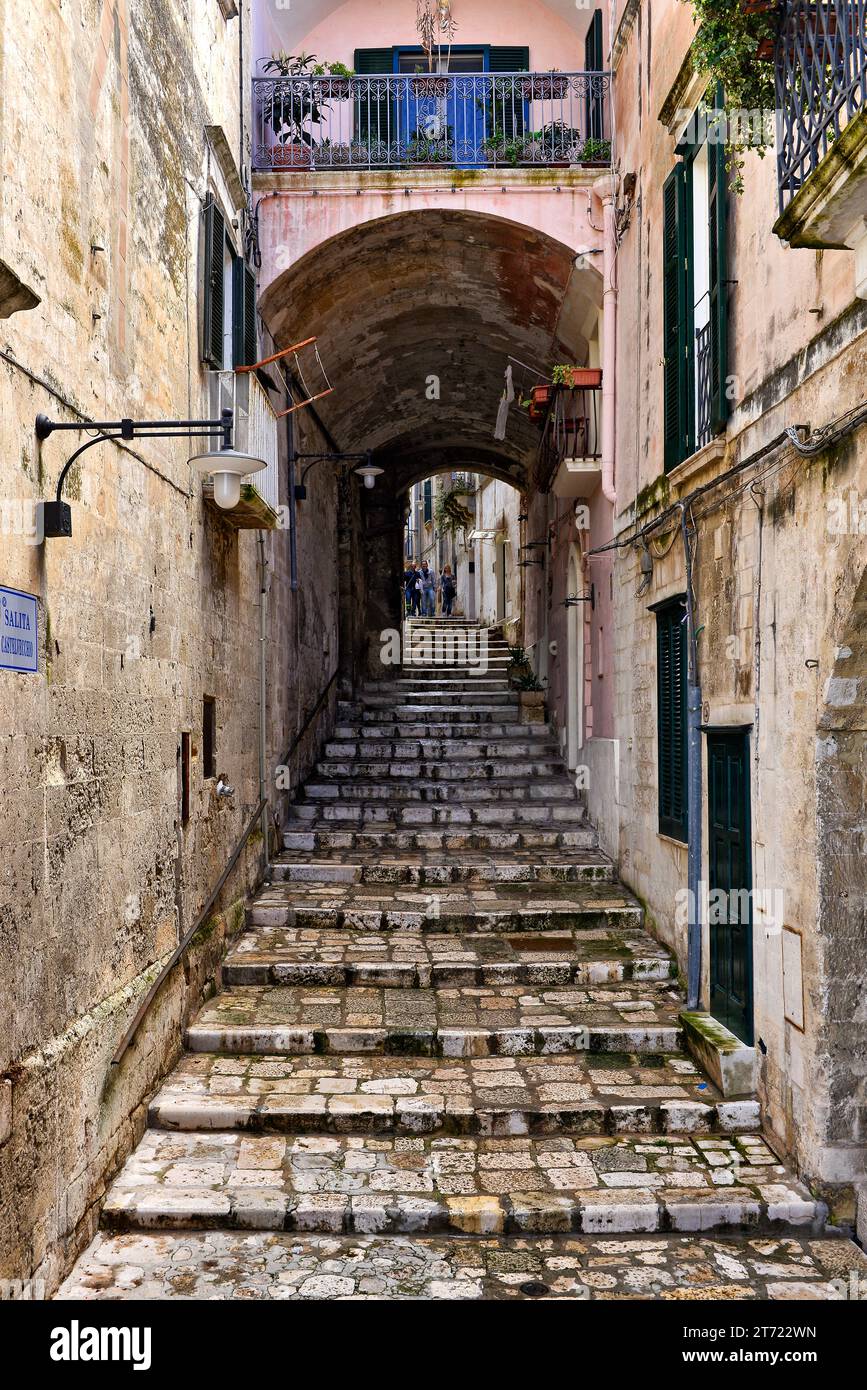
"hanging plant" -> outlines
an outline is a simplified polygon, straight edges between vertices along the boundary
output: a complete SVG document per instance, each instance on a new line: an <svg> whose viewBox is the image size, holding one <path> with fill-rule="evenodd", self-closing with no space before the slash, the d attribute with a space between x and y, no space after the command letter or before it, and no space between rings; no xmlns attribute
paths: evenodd
<svg viewBox="0 0 867 1390"><path fill-rule="evenodd" d="M474 515L461 500L471 490L466 479L458 478L449 489L439 494L435 503L434 516L437 528L441 533L446 532L454 533L458 529L465 529L473 523Z"/></svg>
<svg viewBox="0 0 867 1390"><path fill-rule="evenodd" d="M743 192L743 172L746 150L754 150L762 159L773 143L773 117L776 101L773 65L758 60L758 51L776 36L779 20L779 5L756 5L755 0L682 0L691 5L698 28L692 51L696 69L708 76L710 91L721 85L724 93L727 129L718 131L715 138L725 138L728 170L733 174L732 191ZM709 123L713 121L713 113L708 113Z"/></svg>

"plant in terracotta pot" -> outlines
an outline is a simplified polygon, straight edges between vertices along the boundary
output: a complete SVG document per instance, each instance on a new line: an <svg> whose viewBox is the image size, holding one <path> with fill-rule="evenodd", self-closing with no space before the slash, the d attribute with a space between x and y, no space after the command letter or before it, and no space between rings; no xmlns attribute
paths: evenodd
<svg viewBox="0 0 867 1390"><path fill-rule="evenodd" d="M533 387L530 394L529 415L532 421L538 422L544 419L553 396L553 385L538 385Z"/></svg>
<svg viewBox="0 0 867 1390"><path fill-rule="evenodd" d="M529 670L513 679L512 685L519 691L520 711L520 723L543 723L545 719L545 691L544 687L532 670Z"/></svg>
<svg viewBox="0 0 867 1390"><path fill-rule="evenodd" d="M320 63L314 54L293 55L280 52L263 64L262 72L274 76L274 82L264 99L263 115L276 140L271 154L274 167L305 167L310 166L312 151L316 143L314 129L321 126L329 109L327 97L349 96L352 72L341 63ZM331 83L312 82L306 83L296 79L332 77ZM281 82L281 78L294 80Z"/></svg>
<svg viewBox="0 0 867 1390"><path fill-rule="evenodd" d="M566 365L558 365L553 368L552 377L554 386L560 386L570 389L580 388L589 389L599 389L602 384L602 368L581 367Z"/></svg>

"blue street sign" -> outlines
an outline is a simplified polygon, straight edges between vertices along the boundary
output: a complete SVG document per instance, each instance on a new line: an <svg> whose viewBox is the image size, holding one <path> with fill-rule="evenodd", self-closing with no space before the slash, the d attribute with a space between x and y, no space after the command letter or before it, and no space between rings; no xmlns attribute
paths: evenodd
<svg viewBox="0 0 867 1390"><path fill-rule="evenodd" d="M11 588L0 586L0 669L28 673L36 673L38 669L38 606L36 597Z"/></svg>

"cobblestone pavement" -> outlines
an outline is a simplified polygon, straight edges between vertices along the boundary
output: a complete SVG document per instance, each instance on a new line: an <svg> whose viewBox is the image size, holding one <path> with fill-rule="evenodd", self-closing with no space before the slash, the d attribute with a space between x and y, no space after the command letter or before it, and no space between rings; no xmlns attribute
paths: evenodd
<svg viewBox="0 0 867 1390"><path fill-rule="evenodd" d="M374 931L358 932L348 928L321 930L290 927L262 927L243 933L228 954L222 977L228 984L389 984L408 988L437 986L609 984L629 980L668 980L673 968L669 953L645 931L627 926L539 933L521 932L513 935L474 933L458 934L415 931L380 933Z"/></svg>
<svg viewBox="0 0 867 1390"><path fill-rule="evenodd" d="M116 1180L103 1214L112 1228L201 1225L366 1233L453 1230L468 1233L657 1230L669 1227L686 1231L780 1223L808 1227L822 1220L823 1210L789 1175L758 1135L689 1139L685 1137L500 1139L246 1136L238 1133L168 1134L150 1129Z"/></svg>
<svg viewBox="0 0 867 1390"><path fill-rule="evenodd" d="M846 1280L867 1265L858 1248L826 1230L826 1206L802 1185L762 1138L760 1104L752 1094L723 1098L683 1050L682 990L669 952L645 928L642 905L617 881L546 727L520 725L518 697L499 676L477 692L441 670L419 694L415 678L367 691L338 708L338 726L315 776L293 804L273 882L259 891L222 967L219 989L186 1030L187 1053L150 1103L147 1131L108 1191L99 1236L69 1276L60 1298L554 1299L831 1299L851 1296Z"/></svg>
<svg viewBox="0 0 867 1390"><path fill-rule="evenodd" d="M186 1056L152 1103L150 1123L166 1129L251 1129L304 1132L375 1132L485 1134L724 1133L740 1132L758 1127L759 1111L756 1101L725 1101L683 1056L651 1058L575 1053L552 1057L445 1059L301 1055L292 1058L224 1057L206 1053Z"/></svg>
<svg viewBox="0 0 867 1390"><path fill-rule="evenodd" d="M510 1300L537 1297L576 1300L841 1300L849 1297L855 1278L867 1279L867 1255L841 1239L712 1238L699 1236L601 1238L561 1237L551 1239L423 1237L296 1237L288 1234L215 1232L204 1234L99 1236L57 1295L60 1299L109 1300L170 1299L335 1300L345 1299Z"/></svg>
<svg viewBox="0 0 867 1390"><path fill-rule="evenodd" d="M621 1051L673 1051L678 1047L680 996L675 988L652 981L611 987L526 990L522 985L457 989L350 988L274 986L227 988L202 1010L186 1037L192 1050L255 1052L396 1052L434 1056L553 1053L587 1049Z"/></svg>

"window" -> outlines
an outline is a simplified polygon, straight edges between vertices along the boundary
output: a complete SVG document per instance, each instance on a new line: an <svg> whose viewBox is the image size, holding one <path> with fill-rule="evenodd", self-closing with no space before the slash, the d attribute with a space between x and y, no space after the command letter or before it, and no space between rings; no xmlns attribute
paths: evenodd
<svg viewBox="0 0 867 1390"><path fill-rule="evenodd" d="M474 101L456 100L447 103L443 114L446 127L452 126L455 138L477 144L479 139L499 132L507 140L525 129L526 108L505 85L497 98L484 103L484 120ZM387 93L373 90L356 100L357 139L389 143L397 132L403 138L412 138L419 114L419 104L396 101L393 109ZM502 73L525 72L529 70L529 48L521 46L481 46L475 47L452 46L440 66L453 74L479 72ZM428 71L428 58L421 47L396 47L354 50L354 69L359 76L374 74L410 74ZM426 103L421 101L422 116L428 113Z"/></svg>
<svg viewBox="0 0 867 1390"><path fill-rule="evenodd" d="M214 698L209 696L203 696L202 752L202 772L205 779L214 778L216 774L216 702Z"/></svg>
<svg viewBox="0 0 867 1390"><path fill-rule="evenodd" d="M687 649L684 598L678 598L656 608L657 634L657 723L659 810L659 832L680 841L687 842L687 793L686 772L687 750Z"/></svg>
<svg viewBox="0 0 867 1390"><path fill-rule="evenodd" d="M707 129L701 130L696 118L696 141L683 140L677 150L681 158L663 188L664 406L665 470L669 471L724 430L729 411L728 378L727 178L725 145L714 130L712 118ZM716 106L723 104L720 91Z"/></svg>
<svg viewBox="0 0 867 1390"><path fill-rule="evenodd" d="M191 761L191 733L182 731L179 752L179 808L181 824L186 825L190 818L190 801L191 785L190 781Z"/></svg>
<svg viewBox="0 0 867 1390"><path fill-rule="evenodd" d="M595 9L585 40L585 58L584 67L586 72L601 72L605 69L603 30L603 14L601 9ZM601 94L588 94L586 101L587 138L600 139L604 138L604 102Z"/></svg>
<svg viewBox="0 0 867 1390"><path fill-rule="evenodd" d="M228 20L238 15L238 6L236 0L218 0L218 4L224 19Z"/></svg>
<svg viewBox="0 0 867 1390"><path fill-rule="evenodd" d="M431 523L433 518L433 481L430 479L424 481L423 490L423 519L426 524Z"/></svg>
<svg viewBox="0 0 867 1390"><path fill-rule="evenodd" d="M256 278L242 257L237 255L227 232L225 218L216 200L210 197L204 208L203 321L202 359L216 370L254 364L257 360Z"/></svg>

